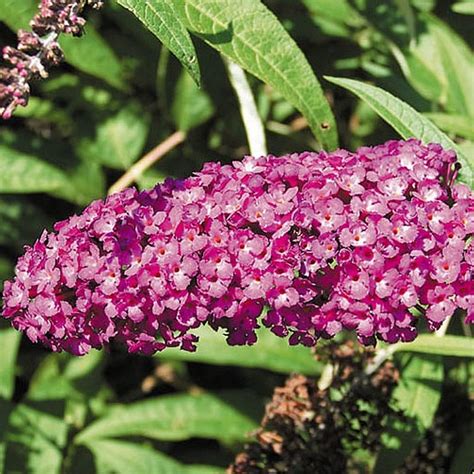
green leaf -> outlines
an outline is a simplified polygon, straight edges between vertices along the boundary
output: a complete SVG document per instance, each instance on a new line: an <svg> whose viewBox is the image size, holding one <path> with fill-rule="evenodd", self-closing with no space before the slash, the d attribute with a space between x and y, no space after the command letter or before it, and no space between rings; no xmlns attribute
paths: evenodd
<svg viewBox="0 0 474 474"><path fill-rule="evenodd" d="M413 356L409 363L403 370L399 384L394 392L394 397L398 402L398 406L403 409L405 414L416 419L419 425L425 430L431 427L441 396L441 387L444 373L443 369L442 358L435 356Z"/></svg>
<svg viewBox="0 0 474 474"><path fill-rule="evenodd" d="M422 11L428 12L433 10L436 6L437 2L437 0L411 0L412 3L414 7Z"/></svg>
<svg viewBox="0 0 474 474"><path fill-rule="evenodd" d="M73 124L73 120L72 119L65 110L55 106L53 102L35 97L30 95L27 107L20 107L16 109L15 116L18 117L32 118L36 119L68 126L70 130Z"/></svg>
<svg viewBox="0 0 474 474"><path fill-rule="evenodd" d="M313 132L324 148L331 150L337 147L337 131L334 118L320 85L304 55L276 17L260 0L223 0L219 1L205 0L173 0L176 11L191 32L197 35L214 48L279 92L305 116Z"/></svg>
<svg viewBox="0 0 474 474"><path fill-rule="evenodd" d="M406 343L398 343L395 347L396 352L412 352L450 356L474 358L474 339L468 337L449 335L442 337L438 337L434 335L430 335L422 334L417 337L417 339L412 342Z"/></svg>
<svg viewBox="0 0 474 474"><path fill-rule="evenodd" d="M58 140L45 140L32 133L20 129L14 132L8 128L0 136L0 193L22 193L45 192L80 205L85 205L104 194L104 174L98 164L87 160L79 160L69 143Z"/></svg>
<svg viewBox="0 0 474 474"><path fill-rule="evenodd" d="M325 77L328 81L340 86L352 92L365 102L383 119L388 123L405 139L413 137L417 138L426 143L440 143L444 148L455 150L458 156L458 159L462 166L462 180L472 187L474 186L474 161L467 158L459 147L446 135L442 132L428 119L414 109L409 105L396 97L380 88L356 80L334 77Z"/></svg>
<svg viewBox="0 0 474 474"><path fill-rule="evenodd" d="M455 452L454 457L451 462L449 473L452 474L460 474L472 472L474 467L473 455L474 437L474 423L471 423L469 431L464 438L462 443Z"/></svg>
<svg viewBox="0 0 474 474"><path fill-rule="evenodd" d="M62 35L59 42L64 52L65 60L79 70L86 73L103 80L112 86L121 89L125 89L126 87L123 76L123 69L119 60L112 49L102 37L90 24L86 24L84 36L78 37Z"/></svg>
<svg viewBox="0 0 474 474"><path fill-rule="evenodd" d="M441 61L443 65L447 82L447 97L448 103L458 114L466 114L474 118L474 92L473 88L474 66L474 57L469 48L460 37L443 22L437 19L433 18L431 20L435 26L434 31Z"/></svg>
<svg viewBox="0 0 474 474"><path fill-rule="evenodd" d="M188 32L173 7L172 0L118 0L118 3L133 13L151 32L157 36L160 40L180 61L189 73L198 86L200 83L200 72L195 49Z"/></svg>
<svg viewBox="0 0 474 474"><path fill-rule="evenodd" d="M424 115L433 122L441 129L447 133L452 134L469 139L474 140L474 127L473 120L466 116L438 113L425 113Z"/></svg>
<svg viewBox="0 0 474 474"><path fill-rule="evenodd" d="M347 0L300 0L306 7L313 16L323 16L331 20L335 23L355 24L360 25L361 19L356 9L352 7L351 2Z"/></svg>
<svg viewBox="0 0 474 474"><path fill-rule="evenodd" d="M174 100L171 109L171 114L177 128L179 130L186 132L204 123L214 115L214 107L212 102L208 95L201 89L199 89L188 74L182 73L177 83L175 91Z"/></svg>
<svg viewBox="0 0 474 474"><path fill-rule="evenodd" d="M32 404L18 404L10 414L5 436L7 443L5 461L5 471L9 473L54 474L60 474L62 459L62 450L66 444L67 432L67 427L63 419L64 404L59 402L43 402Z"/></svg>
<svg viewBox="0 0 474 474"><path fill-rule="evenodd" d="M223 471L219 467L194 466L186 466L167 456L147 446L144 446L134 443L115 440L103 440L99 439L94 441L88 448L93 452L96 464L96 474L148 474L152 473L167 474L217 474Z"/></svg>
<svg viewBox="0 0 474 474"><path fill-rule="evenodd" d="M97 126L94 137L86 136L79 141L77 149L84 160L93 160L106 166L118 169L126 169L139 158L144 146L149 132L150 118L137 103L129 103L120 108L118 112L104 119Z"/></svg>
<svg viewBox="0 0 474 474"><path fill-rule="evenodd" d="M6 444L6 439L5 439L7 431L8 421L10 415L13 408L13 404L6 400L0 398L0 473L5 474L7 473L4 469L5 460Z"/></svg>
<svg viewBox="0 0 474 474"><path fill-rule="evenodd" d="M408 423L396 418L389 417L386 423L387 429L383 437L385 447L379 452L373 474L382 474L395 471L422 437L425 431L431 426L439 404L444 373L442 359L437 356L412 356L402 371L399 383L393 393L392 397L396 404L409 418Z"/></svg>
<svg viewBox="0 0 474 474"><path fill-rule="evenodd" d="M251 346L229 346L223 334L212 330L209 326L204 326L195 332L200 337L196 352L190 352L169 348L155 356L160 360L178 360L219 365L229 365L256 368L260 368L282 373L297 372L310 375L315 375L321 373L321 364L316 361L309 348L301 346L290 346L286 340L275 336L267 330L258 331L258 342Z"/></svg>
<svg viewBox="0 0 474 474"><path fill-rule="evenodd" d="M0 371L0 397L9 400L13 396L15 377L15 371L17 355L21 338L21 333L3 323L0 326L0 352L1 356Z"/></svg>
<svg viewBox="0 0 474 474"><path fill-rule="evenodd" d="M466 0L459 2L452 5L452 10L457 13L462 14L470 15L474 15L474 1L472 0Z"/></svg>
<svg viewBox="0 0 474 474"><path fill-rule="evenodd" d="M56 192L50 193L56 196L65 199L82 206L88 205L93 200L103 197L105 193L105 178L104 173L99 163L85 160L75 164L72 168L65 170L67 178L67 185Z"/></svg>
<svg viewBox="0 0 474 474"><path fill-rule="evenodd" d="M0 144L0 193L22 193L45 192L53 192L70 185L64 172L56 167L45 162L32 155L21 152Z"/></svg>
<svg viewBox="0 0 474 474"><path fill-rule="evenodd" d="M429 14L420 14L418 20L419 24L417 40L410 43L410 47L405 49L399 55L395 55L408 81L420 94L429 100L440 105L452 114L468 115L472 116L474 109L474 97L472 93L472 77L474 73L474 58L468 46L461 37L444 22Z"/></svg>
<svg viewBox="0 0 474 474"><path fill-rule="evenodd" d="M132 436L142 436L162 440L176 441L183 440L193 437L212 438L224 440L244 440L247 433L258 425L250 417L226 402L226 397L205 393L194 395L188 394L166 395L122 406L113 407L108 414L94 422L76 436L75 441L78 444L94 445L96 439L109 437ZM233 393L233 398L237 398L242 407L251 407L257 405L257 399L245 392Z"/></svg>
<svg viewBox="0 0 474 474"><path fill-rule="evenodd" d="M102 372L102 368L104 360L104 353L99 351L93 351L79 358L66 353L48 355L41 363L35 372L31 380L28 391L28 399L33 400L51 400L56 399L93 397L100 389L103 383Z"/></svg>
<svg viewBox="0 0 474 474"><path fill-rule="evenodd" d="M0 0L0 21L4 22L9 28L15 31L19 29L29 29L29 22L36 13L38 9L38 3L34 0Z"/></svg>

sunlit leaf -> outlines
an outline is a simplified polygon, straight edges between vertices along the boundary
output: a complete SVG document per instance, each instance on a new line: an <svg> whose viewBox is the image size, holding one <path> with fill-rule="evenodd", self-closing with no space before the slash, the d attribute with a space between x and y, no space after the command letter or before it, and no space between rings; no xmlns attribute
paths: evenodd
<svg viewBox="0 0 474 474"><path fill-rule="evenodd" d="M315 34L319 28L325 35L350 38L352 32L350 27L356 27L360 26L363 20L358 13L350 4L347 0L301 0L308 10L309 15L316 26L317 27L308 32L308 37L317 38ZM295 34L299 32L299 22L295 22Z"/></svg>
<svg viewBox="0 0 474 474"><path fill-rule="evenodd" d="M465 0L456 3L452 5L452 10L457 13L462 14L470 15L474 15L474 1L472 0Z"/></svg>
<svg viewBox="0 0 474 474"><path fill-rule="evenodd" d="M290 102L301 111L308 121L313 132L324 148L333 149L337 147L337 131L334 118L320 85L303 54L273 13L259 0L173 0L177 13L191 32L195 34L236 63L278 91Z"/></svg>
<svg viewBox="0 0 474 474"><path fill-rule="evenodd" d="M195 49L191 39L184 25L174 9L172 0L118 0L118 3L129 10L154 34L160 39L163 43L180 61L192 77L196 84L200 85L200 72Z"/></svg>
<svg viewBox="0 0 474 474"><path fill-rule="evenodd" d="M29 28L29 22L37 12L38 8L38 3L34 0L0 0L0 20L10 27L12 30L25 29Z"/></svg>
<svg viewBox="0 0 474 474"><path fill-rule="evenodd" d="M448 104L455 111L460 114L466 114L470 116L472 121L474 117L474 90L473 86L474 68L474 56L467 45L462 38L455 33L448 25L440 20L430 17L431 22L434 23L434 28L435 40L437 44L447 83L447 96Z"/></svg>
<svg viewBox="0 0 474 474"><path fill-rule="evenodd" d="M425 356L417 355L412 357L406 367L403 368L402 377L393 395L397 401L399 407L403 410L405 414L416 419L419 425L426 430L431 426L441 395L440 390L444 375L442 359L436 356Z"/></svg>
<svg viewBox="0 0 474 474"><path fill-rule="evenodd" d="M126 88L123 75L122 65L112 49L97 31L90 24L86 24L84 35L80 38L64 35L60 38L60 44L63 49L66 61L75 67L79 70L103 80L109 84L120 89Z"/></svg>
<svg viewBox="0 0 474 474"><path fill-rule="evenodd" d="M474 339L467 337L448 335L441 338L434 335L421 334L413 342L405 343L400 343L395 346L397 352L414 352L439 355L474 358Z"/></svg>
<svg viewBox="0 0 474 474"><path fill-rule="evenodd" d="M62 450L66 444L67 432L67 427L62 418L64 407L63 402L40 402L42 403L21 404L17 405L10 414L5 436L7 442L5 460L5 472L12 472L38 474L60 474L63 457Z"/></svg>
<svg viewBox="0 0 474 474"><path fill-rule="evenodd" d="M444 22L429 14L423 14L418 17L419 27L416 41L411 42L409 48L404 49L397 58L405 75L412 86L422 95L428 99L440 105L452 114L469 114L472 118L474 111L474 97L472 93L472 77L474 73L474 58L468 46L461 37Z"/></svg>
<svg viewBox="0 0 474 474"><path fill-rule="evenodd" d="M57 191L66 186L69 186L66 174L61 170L54 166L31 155L26 154L0 144L0 193L22 193L45 192L52 192Z"/></svg>
<svg viewBox="0 0 474 474"><path fill-rule="evenodd" d="M78 358L66 353L58 354L57 353L48 355L41 363L34 373L29 386L28 397L31 400L43 400L64 399L70 397L78 398L91 397L100 390L103 382L102 377L102 367L104 359L104 352L97 351L93 351L82 357Z"/></svg>

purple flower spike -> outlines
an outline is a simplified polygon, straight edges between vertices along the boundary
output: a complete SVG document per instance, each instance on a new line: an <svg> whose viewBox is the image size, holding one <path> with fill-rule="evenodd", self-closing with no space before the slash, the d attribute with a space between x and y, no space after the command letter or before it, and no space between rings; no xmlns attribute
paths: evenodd
<svg viewBox="0 0 474 474"><path fill-rule="evenodd" d="M416 323L421 313L433 331L458 309L465 311L468 324L474 322L474 193L465 185L453 183L456 155L435 144L424 146L418 140L394 141L373 148L365 147L354 153L346 151L295 154L279 157L248 157L232 165L206 164L201 172L183 181L169 180L149 191L128 190L91 204L82 214L56 224L53 232L44 234L19 260L14 281L5 283L3 315L33 341L40 341L56 351L65 350L81 355L114 339L127 344L129 351L149 354L172 346L193 351L197 340L193 330L205 324L226 330L229 344L254 344L260 323L292 344L314 345L319 337L330 338L343 329L355 330L361 343L372 344L378 338L388 342L409 341L416 337Z"/></svg>

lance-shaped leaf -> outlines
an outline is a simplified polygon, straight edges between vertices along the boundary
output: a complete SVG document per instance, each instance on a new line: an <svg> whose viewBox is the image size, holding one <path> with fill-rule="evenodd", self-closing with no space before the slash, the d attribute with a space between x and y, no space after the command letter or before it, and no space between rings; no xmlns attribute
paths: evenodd
<svg viewBox="0 0 474 474"><path fill-rule="evenodd" d="M21 193L44 192L54 192L69 186L66 174L58 168L40 159L35 156L26 154L0 144L0 193Z"/></svg>
<svg viewBox="0 0 474 474"><path fill-rule="evenodd" d="M474 339L467 337L448 335L441 338L434 335L423 334L418 336L416 340L408 343L399 343L394 347L397 352L412 352L450 356L474 358Z"/></svg>
<svg viewBox="0 0 474 474"><path fill-rule="evenodd" d="M89 445L94 444L97 438L103 438L127 436L142 436L161 440L178 441L193 437L210 438L225 440L243 440L248 432L254 429L257 425L254 419L241 411L244 407L248 409L255 408L259 403L258 399L248 393L242 392L221 396L205 393L193 395L188 394L166 395L122 406L113 407L108 414L94 422L76 436L75 443ZM234 403L238 403L239 409L234 407ZM233 403L226 403L230 398Z"/></svg>
<svg viewBox="0 0 474 474"><path fill-rule="evenodd" d="M314 134L324 148L331 150L337 147L337 131L333 115L319 83L304 55L276 17L260 0L173 0L177 13L190 31L200 37L210 45L246 70L277 90L305 116Z"/></svg>
<svg viewBox="0 0 474 474"><path fill-rule="evenodd" d="M118 0L118 3L133 13L152 33L156 35L165 46L176 56L186 69L197 84L200 85L200 72L195 49L189 34L180 18L176 14L171 0Z"/></svg>
<svg viewBox="0 0 474 474"><path fill-rule="evenodd" d="M447 133L456 135L467 139L474 140L474 124L473 120L466 116L456 115L441 113L425 113L424 115L437 125L441 129Z"/></svg>

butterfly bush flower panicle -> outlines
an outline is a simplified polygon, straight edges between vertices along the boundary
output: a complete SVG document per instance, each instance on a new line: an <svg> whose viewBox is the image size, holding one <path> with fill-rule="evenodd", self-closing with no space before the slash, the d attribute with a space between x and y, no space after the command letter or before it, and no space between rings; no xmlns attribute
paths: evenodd
<svg viewBox="0 0 474 474"><path fill-rule="evenodd" d="M262 325L279 337L288 337L290 344L314 345L319 338L331 338L343 329L354 330L362 343L409 341L416 337L418 320L422 316L433 331L457 310L466 314L466 322L474 323L474 241L474 195L467 186L454 183L456 155L434 144L424 146L417 139L361 148L355 154L345 151L293 154L284 156L248 157L231 165L207 163L202 171L185 180L169 180L149 191L138 192L132 188L91 204L82 214L56 224L53 232L43 234L18 262L15 279L5 284L3 315L33 341L40 341L53 349L82 354L116 340L127 345L130 352L152 353L172 346L192 351L197 341L195 330L205 324L225 331L229 344L254 344L258 327Z"/></svg>
<svg viewBox="0 0 474 474"><path fill-rule="evenodd" d="M59 35L63 33L81 37L86 20L80 16L86 4L96 9L100 8L104 3L99 0L41 0L38 12L30 23L32 32L21 30L17 33L18 43L16 48L8 46L3 48L2 55L5 66L0 67L0 119L9 119L17 106L26 106L30 95L30 82L40 78L46 78L50 68L59 64L64 57L58 42Z"/></svg>

